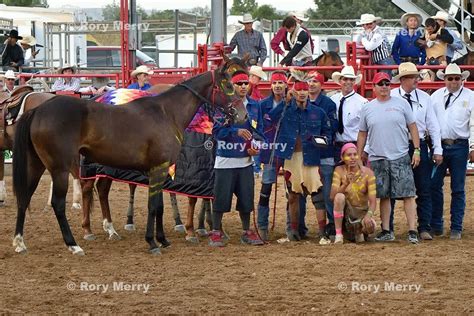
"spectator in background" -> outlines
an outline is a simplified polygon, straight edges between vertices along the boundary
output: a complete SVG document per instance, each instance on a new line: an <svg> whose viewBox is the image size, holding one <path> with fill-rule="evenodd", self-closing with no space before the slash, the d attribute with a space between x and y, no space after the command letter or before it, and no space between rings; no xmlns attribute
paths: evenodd
<svg viewBox="0 0 474 316"><path fill-rule="evenodd" d="M421 29L419 29L422 21L421 14L409 12L402 15L400 22L403 28L396 36L392 48L392 55L397 65L404 62L411 62L417 65L423 65L426 60L426 52L424 48L419 46L416 42L423 34Z"/></svg>
<svg viewBox="0 0 474 316"><path fill-rule="evenodd" d="M17 78L12 70L9 70L5 73L4 78L5 83L4 86L3 91L5 91L9 93L10 94L12 93L15 87L15 82Z"/></svg>
<svg viewBox="0 0 474 316"><path fill-rule="evenodd" d="M248 63L250 66L255 65L262 66L267 56L267 50L265 42L262 33L256 30L254 30L252 26L255 19L253 19L251 14L244 14L243 19L238 22L244 25L244 29L239 31L235 33L229 44L230 48L227 52L230 53L237 47L238 51L238 56L242 58L246 53L250 53L250 57Z"/></svg>
<svg viewBox="0 0 474 316"><path fill-rule="evenodd" d="M447 30L443 28L432 18L428 18L425 22L425 34L417 42L421 45L425 47L426 51L426 65L447 65L447 45L453 43L454 40L452 36Z"/></svg>
<svg viewBox="0 0 474 316"><path fill-rule="evenodd" d="M3 70L11 70L18 71L21 66L23 65L24 61L24 57L22 48L18 44L17 46L17 41L23 39L22 37L18 35L18 30L11 30L9 35L7 39L0 47L0 51L1 53Z"/></svg>
<svg viewBox="0 0 474 316"><path fill-rule="evenodd" d="M357 46L361 46L371 53L372 62L376 65L393 65L394 61L391 55L390 47L388 39L386 35L377 24L383 19L372 14L362 14L359 22L355 23L358 25L362 25L364 31L356 37ZM391 74L391 69L385 69L380 71Z"/></svg>
<svg viewBox="0 0 474 316"><path fill-rule="evenodd" d="M260 66L251 66L249 72L249 81L250 83L248 95L253 99L257 101L261 101L264 97L261 93L258 87L259 84L261 80L267 80L267 76L266 74Z"/></svg>
<svg viewBox="0 0 474 316"><path fill-rule="evenodd" d="M94 96L98 95L102 95L104 93L108 91L115 90L115 88L108 85L109 81L109 78L105 77L96 77L94 78L93 78L90 86L81 88L79 90L80 93L86 94L90 94Z"/></svg>
<svg viewBox="0 0 474 316"><path fill-rule="evenodd" d="M31 67L31 61L35 59L36 56L39 52L39 50L35 50L35 45L38 46L43 46L38 44L34 36L23 36L23 38L19 42L24 54L24 62L23 66L26 67ZM28 69L29 70L23 69L24 72L32 72L30 71L32 70Z"/></svg>
<svg viewBox="0 0 474 316"><path fill-rule="evenodd" d="M150 74L151 76L154 72L145 65L143 65L138 67L131 73L132 78L135 78L136 82L135 82L131 84L127 87L128 89L147 90L151 88L151 86L149 83Z"/></svg>
<svg viewBox="0 0 474 316"><path fill-rule="evenodd" d="M78 92L80 88L80 79L75 77L64 77L62 78L58 78L54 83L51 89L52 92L59 91L69 91ZM62 74L68 75L77 73L76 72L76 67L72 65L68 64L66 64L60 69L59 73Z"/></svg>
<svg viewBox="0 0 474 316"><path fill-rule="evenodd" d="M463 49L463 44L460 39L455 32L447 28L447 25L449 21L449 14L443 11L438 11L435 16L431 16L440 26L442 28L449 32L449 33L453 38L453 42L447 45L446 58L447 65L448 64L450 64L454 55L455 51Z"/></svg>
<svg viewBox="0 0 474 316"><path fill-rule="evenodd" d="M458 10L455 17L455 20L459 21L463 20L465 23L467 17L469 13L474 15L474 0L462 0L461 5ZM474 41L474 20L473 22L471 18L470 25L470 30L468 30L465 26L464 35L464 40L469 48L472 49ZM458 23L455 23L457 29L460 34L462 34L462 25ZM464 13L464 11L465 10L468 12Z"/></svg>
<svg viewBox="0 0 474 316"><path fill-rule="evenodd" d="M282 26L286 28L287 32L287 41L291 49L290 51L280 63L280 65L284 65L288 66L292 65L297 66L303 66L311 64L312 60L312 54L311 47L309 39L309 34L301 27L297 23L295 19L291 17L288 17L283 20Z"/></svg>

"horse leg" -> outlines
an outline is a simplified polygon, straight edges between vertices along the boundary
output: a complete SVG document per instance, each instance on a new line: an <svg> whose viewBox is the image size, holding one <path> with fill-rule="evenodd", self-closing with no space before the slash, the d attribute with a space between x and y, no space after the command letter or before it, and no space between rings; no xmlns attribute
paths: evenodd
<svg viewBox="0 0 474 316"><path fill-rule="evenodd" d="M171 204L173 212L173 217L175 221L175 226L174 230L177 232L181 233L185 233L186 231L185 227L182 222L179 211L176 194L174 193L169 193L170 197Z"/></svg>
<svg viewBox="0 0 474 316"><path fill-rule="evenodd" d="M163 203L163 197L162 190L163 184L168 174L169 163L167 162L150 170L149 181L148 215L147 220L147 224L145 238L149 245L149 251L153 254L160 254L161 252L157 244L154 239L154 234L155 222L156 220L156 230L157 228L156 240L161 243L164 248L171 244L166 240L163 228L163 212L164 208Z"/></svg>
<svg viewBox="0 0 474 316"><path fill-rule="evenodd" d="M80 246L78 246L74 238L67 219L65 212L66 196L68 188L68 183L69 171L60 171L52 174L53 180L53 188L52 205L63 236L64 241L66 245L71 252L76 255L84 255L84 252Z"/></svg>
<svg viewBox="0 0 474 316"><path fill-rule="evenodd" d="M133 184L129 184L129 190L130 194L129 199L129 204L127 212L127 223L124 227L125 230L129 231L133 231L136 229L133 218L134 218L134 197L137 185Z"/></svg>
<svg viewBox="0 0 474 316"><path fill-rule="evenodd" d="M84 231L84 239L89 241L97 239L92 232L90 222L90 214L92 213L93 203L93 189L95 180L94 179L90 180L81 180L82 196L83 210L83 214L82 227Z"/></svg>
<svg viewBox="0 0 474 316"><path fill-rule="evenodd" d="M193 243L197 243L200 241L199 240L196 236L194 230L194 213L195 207L197 200L197 198L192 197L188 197L188 209L185 227L186 227L186 235L185 240L188 242Z"/></svg>
<svg viewBox="0 0 474 316"><path fill-rule="evenodd" d="M5 151L1 150L3 151L0 151L0 206L3 206L5 203L6 195L6 191L4 177L4 172L5 156Z"/></svg>
<svg viewBox="0 0 474 316"><path fill-rule="evenodd" d="M122 239L115 230L112 222L109 201L109 194L112 183L112 180L108 178L100 178L97 180L96 187L98 192L101 209L103 217L103 228L106 233L108 233L110 240L117 240Z"/></svg>
<svg viewBox="0 0 474 316"><path fill-rule="evenodd" d="M203 199L201 204L201 208L198 217L198 228L196 232L199 237L206 237L208 236L208 232L206 229L205 225L206 219L209 226L212 227L212 226L211 204L209 199Z"/></svg>
<svg viewBox="0 0 474 316"><path fill-rule="evenodd" d="M73 203L71 207L71 209L75 210L79 210L82 208L81 203L81 183L80 179L74 178L73 181Z"/></svg>
<svg viewBox="0 0 474 316"><path fill-rule="evenodd" d="M52 179L50 183L50 187L47 203L43 210L46 211L48 211L52 209L51 203L53 188L53 184Z"/></svg>

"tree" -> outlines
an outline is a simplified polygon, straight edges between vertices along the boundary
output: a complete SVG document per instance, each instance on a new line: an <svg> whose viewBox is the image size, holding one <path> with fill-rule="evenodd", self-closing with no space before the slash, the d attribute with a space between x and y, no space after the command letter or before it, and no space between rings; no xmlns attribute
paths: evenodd
<svg viewBox="0 0 474 316"><path fill-rule="evenodd" d="M111 4L108 4L102 8L102 15L104 20L107 21L116 21L120 20L120 7L115 1Z"/></svg>
<svg viewBox="0 0 474 316"><path fill-rule="evenodd" d="M188 12L196 15L199 17L210 17L211 15L211 10L208 5L204 7L195 7L193 8Z"/></svg>
<svg viewBox="0 0 474 316"><path fill-rule="evenodd" d="M251 13L255 11L257 9L258 5L255 0L233 0L233 5L230 11L231 16L232 15L242 15L246 13Z"/></svg>
<svg viewBox="0 0 474 316"><path fill-rule="evenodd" d="M48 7L47 0L0 0L0 4L4 4L8 6L17 6L32 7L39 6L44 7Z"/></svg>
<svg viewBox="0 0 474 316"><path fill-rule="evenodd" d="M260 19L259 20L263 18L269 20L277 20L282 19L284 15L277 13L276 8L270 5L261 5L256 8L252 13L253 18L258 19Z"/></svg>

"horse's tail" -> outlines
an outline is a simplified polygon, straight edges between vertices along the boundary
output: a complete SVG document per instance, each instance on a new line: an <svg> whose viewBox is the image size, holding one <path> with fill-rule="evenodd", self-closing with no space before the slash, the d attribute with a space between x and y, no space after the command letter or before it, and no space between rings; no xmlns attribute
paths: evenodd
<svg viewBox="0 0 474 316"><path fill-rule="evenodd" d="M29 197L28 192L28 164L28 156L29 151L34 151L30 136L30 127L36 111L33 109L23 114L16 126L13 150L13 186L17 201L18 209L26 209L28 205L28 201Z"/></svg>

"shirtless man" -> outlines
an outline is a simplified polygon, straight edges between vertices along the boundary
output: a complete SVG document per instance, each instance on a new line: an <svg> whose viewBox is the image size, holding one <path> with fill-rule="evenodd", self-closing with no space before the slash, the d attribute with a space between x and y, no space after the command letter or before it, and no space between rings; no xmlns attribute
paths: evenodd
<svg viewBox="0 0 474 316"><path fill-rule="evenodd" d="M343 244L342 226L344 215L346 219L355 222L360 221L355 226L355 238L356 242L364 241L364 234L372 234L375 229L375 222L372 217L376 207L376 186L374 172L362 165L357 154L357 147L351 143L346 143L341 150L341 157L344 164L337 167L334 172L330 197L334 202L334 216L336 231L335 244Z"/></svg>

